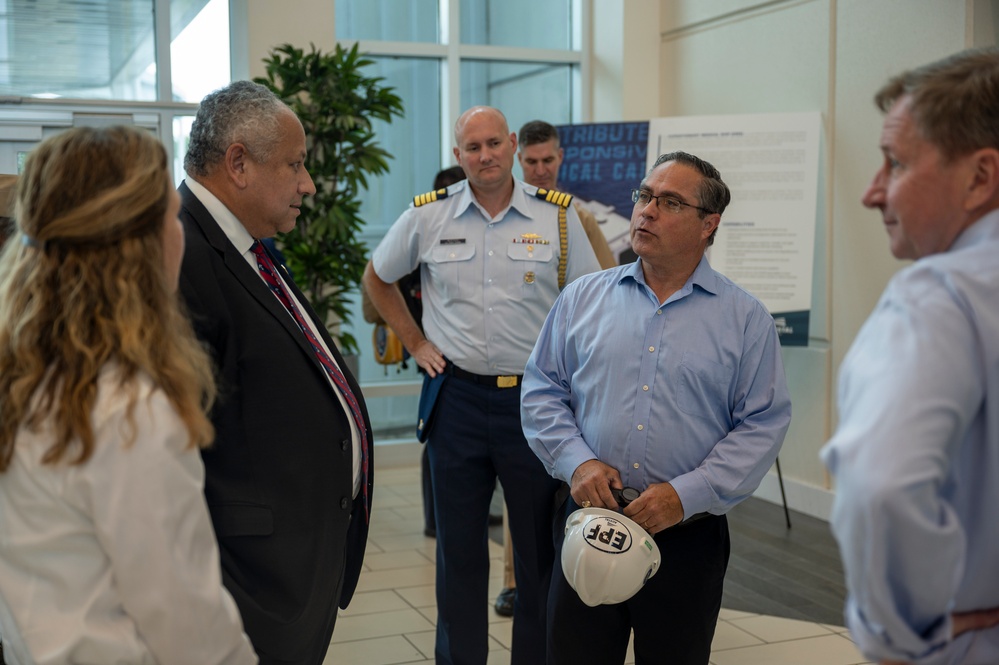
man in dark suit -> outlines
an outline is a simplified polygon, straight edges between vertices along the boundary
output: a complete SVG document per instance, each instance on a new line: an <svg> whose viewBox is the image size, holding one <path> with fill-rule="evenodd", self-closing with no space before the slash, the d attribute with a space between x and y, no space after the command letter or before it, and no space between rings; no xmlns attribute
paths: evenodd
<svg viewBox="0 0 999 665"><path fill-rule="evenodd" d="M329 645L338 607L346 607L356 587L366 542L372 482L370 425L360 390L324 326L286 272L282 272L258 240L294 228L303 196L315 194L315 186L305 167L306 141L302 125L292 111L265 87L241 80L205 97L194 121L185 164L187 177L179 189L187 244L179 286L200 338L207 344L219 369L220 397L213 413L217 441L204 454L207 499L220 547L224 582L238 604L248 634L263 663L321 664Z"/></svg>

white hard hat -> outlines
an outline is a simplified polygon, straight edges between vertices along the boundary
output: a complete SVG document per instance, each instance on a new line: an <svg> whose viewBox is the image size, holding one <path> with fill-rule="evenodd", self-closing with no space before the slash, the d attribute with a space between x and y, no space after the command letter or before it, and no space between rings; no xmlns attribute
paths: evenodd
<svg viewBox="0 0 999 665"><path fill-rule="evenodd" d="M587 606L594 607L601 604L621 603L631 598L658 570L661 560L660 551L652 537L635 522L621 514L607 509L592 507L574 511L567 519L561 559L563 571L568 582Z"/></svg>

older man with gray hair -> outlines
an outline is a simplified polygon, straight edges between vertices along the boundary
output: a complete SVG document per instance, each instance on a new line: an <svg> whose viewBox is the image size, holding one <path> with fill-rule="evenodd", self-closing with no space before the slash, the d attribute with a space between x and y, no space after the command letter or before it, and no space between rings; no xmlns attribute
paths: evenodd
<svg viewBox="0 0 999 665"><path fill-rule="evenodd" d="M361 392L326 329L287 273L280 270L260 240L294 228L303 197L316 193L305 164L306 140L302 125L291 109L264 87L241 80L206 96L198 110L185 163L187 177L179 189L187 244L179 286L198 332L217 364L221 396L212 414L217 440L203 455L206 469L206 494L220 548L224 582L238 604L247 632L262 663L322 664L331 638L338 606L346 608L356 585L364 553L372 488L371 431Z"/></svg>

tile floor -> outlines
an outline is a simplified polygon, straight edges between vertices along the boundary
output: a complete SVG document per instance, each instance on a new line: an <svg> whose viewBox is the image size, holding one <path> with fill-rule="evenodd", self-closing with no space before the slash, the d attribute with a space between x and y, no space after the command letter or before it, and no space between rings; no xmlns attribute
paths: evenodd
<svg viewBox="0 0 999 665"><path fill-rule="evenodd" d="M392 665L433 663L436 613L434 589L435 540L423 536L422 501L418 466L379 469L367 554L357 591L348 609L340 614L325 665ZM868 663L851 642L845 628L722 609L713 646L711 665L856 665ZM512 621L491 612L489 665L509 665ZM502 584L502 547L490 542L492 564L489 589L491 605ZM634 663L630 650L626 663Z"/></svg>

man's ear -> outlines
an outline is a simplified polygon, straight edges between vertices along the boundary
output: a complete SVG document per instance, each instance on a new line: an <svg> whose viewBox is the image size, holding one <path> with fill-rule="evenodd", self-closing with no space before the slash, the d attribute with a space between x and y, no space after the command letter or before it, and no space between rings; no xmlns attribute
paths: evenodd
<svg viewBox="0 0 999 665"><path fill-rule="evenodd" d="M984 207L989 210L999 206L999 150L992 148L983 148L976 151L967 157L967 163L969 175L965 199L965 210L970 211Z"/></svg>
<svg viewBox="0 0 999 665"><path fill-rule="evenodd" d="M720 223L721 216L717 213L712 213L707 215L706 215L702 221L704 226L702 232L704 240L706 239L716 230Z"/></svg>
<svg viewBox="0 0 999 665"><path fill-rule="evenodd" d="M248 161L250 158L249 154L244 145L240 143L232 143L225 152L224 163L226 172L229 179L240 189L245 188L248 183L246 170Z"/></svg>

